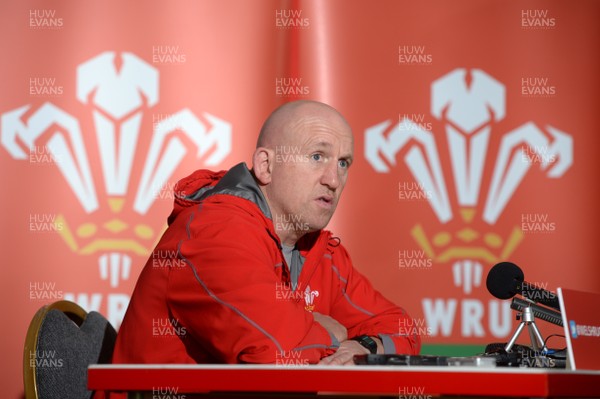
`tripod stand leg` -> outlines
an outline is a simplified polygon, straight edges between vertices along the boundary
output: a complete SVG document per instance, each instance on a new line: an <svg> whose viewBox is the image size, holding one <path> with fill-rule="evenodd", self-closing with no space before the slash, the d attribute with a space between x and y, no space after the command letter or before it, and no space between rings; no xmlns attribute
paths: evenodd
<svg viewBox="0 0 600 399"><path fill-rule="evenodd" d="M533 349L537 352L544 351L544 353L547 349L543 339L539 330L534 322L530 322L528 325L529 334Z"/></svg>
<svg viewBox="0 0 600 399"><path fill-rule="evenodd" d="M512 348L517 339L522 331L524 327L526 322L522 321L517 328L510 340L504 348L506 352L509 352Z"/></svg>

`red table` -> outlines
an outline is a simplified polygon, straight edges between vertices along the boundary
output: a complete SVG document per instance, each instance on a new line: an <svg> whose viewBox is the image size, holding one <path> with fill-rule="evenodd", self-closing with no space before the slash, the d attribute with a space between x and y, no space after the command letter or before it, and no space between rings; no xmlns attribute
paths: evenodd
<svg viewBox="0 0 600 399"><path fill-rule="evenodd" d="M562 397L600 397L600 372L572 371L545 369L452 367L356 366L339 367L325 366L226 365L91 365L88 371L88 387L93 390L155 393L152 397L190 397L190 393L219 393L220 398L225 393L272 393L297 397L301 394L312 395L316 393L335 395L390 396L401 399L429 399L433 396L447 396Z"/></svg>

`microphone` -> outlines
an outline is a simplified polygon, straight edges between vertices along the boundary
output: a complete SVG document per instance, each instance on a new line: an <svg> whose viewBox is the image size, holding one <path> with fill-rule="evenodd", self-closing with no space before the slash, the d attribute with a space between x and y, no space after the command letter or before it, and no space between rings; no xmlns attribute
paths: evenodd
<svg viewBox="0 0 600 399"><path fill-rule="evenodd" d="M534 302L542 304L560 311L560 307L557 295L553 292L538 287L525 281L523 271L516 265L510 262L501 262L492 267L487 276L486 285L489 292L495 297L501 299L508 299L518 294Z"/></svg>
<svg viewBox="0 0 600 399"><path fill-rule="evenodd" d="M525 307L530 307L533 315L537 318L558 326L563 326L563 323L561 313L547 308L530 303L529 301L517 298L513 298L510 307L514 310L520 311L522 312Z"/></svg>

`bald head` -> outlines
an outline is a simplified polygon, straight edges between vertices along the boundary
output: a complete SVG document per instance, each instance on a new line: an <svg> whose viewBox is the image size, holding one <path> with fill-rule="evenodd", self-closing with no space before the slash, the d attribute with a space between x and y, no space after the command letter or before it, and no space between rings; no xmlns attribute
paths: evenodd
<svg viewBox="0 0 600 399"><path fill-rule="evenodd" d="M270 148L295 141L297 135L304 133L304 127L320 121L333 124L340 126L352 137L350 126L342 115L334 108L326 104L320 102L309 100L299 100L283 104L272 112L265 122L260 132L257 142L257 148L261 147Z"/></svg>
<svg viewBox="0 0 600 399"><path fill-rule="evenodd" d="M267 119L261 130L253 157L253 174L269 206L276 231L282 243L292 247L304 234L322 229L327 225L335 210L348 176L348 171L353 159L353 140L351 128L341 114L328 105L314 101L303 100L287 103L276 109ZM283 220L293 220L294 223L282 223Z"/></svg>

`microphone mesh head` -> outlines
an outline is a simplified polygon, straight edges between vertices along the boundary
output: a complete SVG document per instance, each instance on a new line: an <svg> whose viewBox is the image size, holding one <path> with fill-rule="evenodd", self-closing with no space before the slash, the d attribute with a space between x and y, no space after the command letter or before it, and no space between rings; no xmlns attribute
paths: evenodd
<svg viewBox="0 0 600 399"><path fill-rule="evenodd" d="M501 262L492 267L488 274L486 284L488 291L495 297L501 299L508 299L519 293L519 288L524 280L524 275L522 270L516 265L510 262Z"/></svg>

